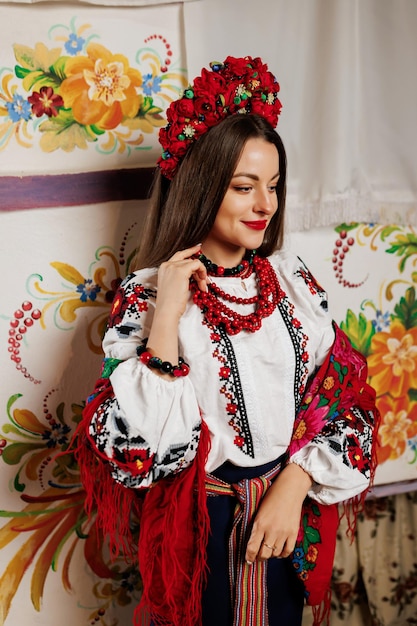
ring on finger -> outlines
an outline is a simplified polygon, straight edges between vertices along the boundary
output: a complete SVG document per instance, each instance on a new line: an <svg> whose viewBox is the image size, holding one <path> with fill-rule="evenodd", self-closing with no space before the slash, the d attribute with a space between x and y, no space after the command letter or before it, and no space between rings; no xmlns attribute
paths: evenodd
<svg viewBox="0 0 417 626"><path fill-rule="evenodd" d="M263 545L269 549L273 550L272 551L276 550L276 546L275 545L273 546L268 545L265 541L262 541Z"/></svg>

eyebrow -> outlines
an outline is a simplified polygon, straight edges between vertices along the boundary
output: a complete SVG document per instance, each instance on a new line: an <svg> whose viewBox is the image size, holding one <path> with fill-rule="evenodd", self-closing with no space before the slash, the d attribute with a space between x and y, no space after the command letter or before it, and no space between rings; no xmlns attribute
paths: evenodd
<svg viewBox="0 0 417 626"><path fill-rule="evenodd" d="M237 172L239 173L235 173L232 177L232 180L238 177L246 177L251 179L255 181L259 181L259 177L255 174L244 172ZM274 180L275 178L279 178L280 174L278 171L273 177L271 177L270 181Z"/></svg>

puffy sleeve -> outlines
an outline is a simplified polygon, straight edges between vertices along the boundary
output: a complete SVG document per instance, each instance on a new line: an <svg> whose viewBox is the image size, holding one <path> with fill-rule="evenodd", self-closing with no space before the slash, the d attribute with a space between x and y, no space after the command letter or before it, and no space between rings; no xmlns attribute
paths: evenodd
<svg viewBox="0 0 417 626"><path fill-rule="evenodd" d="M196 454L201 428L201 419L193 387L188 377L180 377L170 382L156 375L138 359L136 350L148 336L156 301L156 271L145 270L128 276L120 286L114 300L103 342L105 356L100 380L110 386L110 392L93 413L88 428L89 439L99 456L109 461L114 479L120 484L130 487L147 487L155 481L190 465Z"/></svg>
<svg viewBox="0 0 417 626"><path fill-rule="evenodd" d="M375 469L375 445L378 416L378 412L375 405L375 392L367 383L367 368L366 361L362 355L353 349L347 337L335 324L336 338L326 360L311 382L303 399L303 403L296 420L293 437L290 447L289 461L299 465L310 474L314 482L313 486L308 495L322 504L331 504L344 501L359 495L367 489Z"/></svg>

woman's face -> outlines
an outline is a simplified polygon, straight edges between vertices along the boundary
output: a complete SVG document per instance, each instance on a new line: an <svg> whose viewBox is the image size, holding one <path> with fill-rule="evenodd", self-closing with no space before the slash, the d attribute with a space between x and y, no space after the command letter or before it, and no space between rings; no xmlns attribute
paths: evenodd
<svg viewBox="0 0 417 626"><path fill-rule="evenodd" d="M212 229L202 245L203 252L212 262L225 267L230 267L236 265L241 261L246 249L258 249L262 243L266 229L278 206L276 191L279 175L279 158L276 146L260 138L251 138L245 145L230 183L219 209Z"/></svg>

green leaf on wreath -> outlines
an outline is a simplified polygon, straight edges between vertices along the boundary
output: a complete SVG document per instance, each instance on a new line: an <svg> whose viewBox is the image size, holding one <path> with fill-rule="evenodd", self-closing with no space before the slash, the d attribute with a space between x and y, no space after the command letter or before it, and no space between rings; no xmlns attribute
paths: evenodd
<svg viewBox="0 0 417 626"><path fill-rule="evenodd" d="M373 336L375 333L375 329L371 321L366 318L363 313L359 313L359 317L351 310L348 308L345 321L340 322L340 327L346 334L349 338L354 348L361 352L364 356L368 356L370 352L371 341Z"/></svg>
<svg viewBox="0 0 417 626"><path fill-rule="evenodd" d="M403 324L406 329L409 329L417 326L417 306L415 288L411 287L406 290L405 295L401 297L399 301L394 308L394 312L399 321Z"/></svg>

